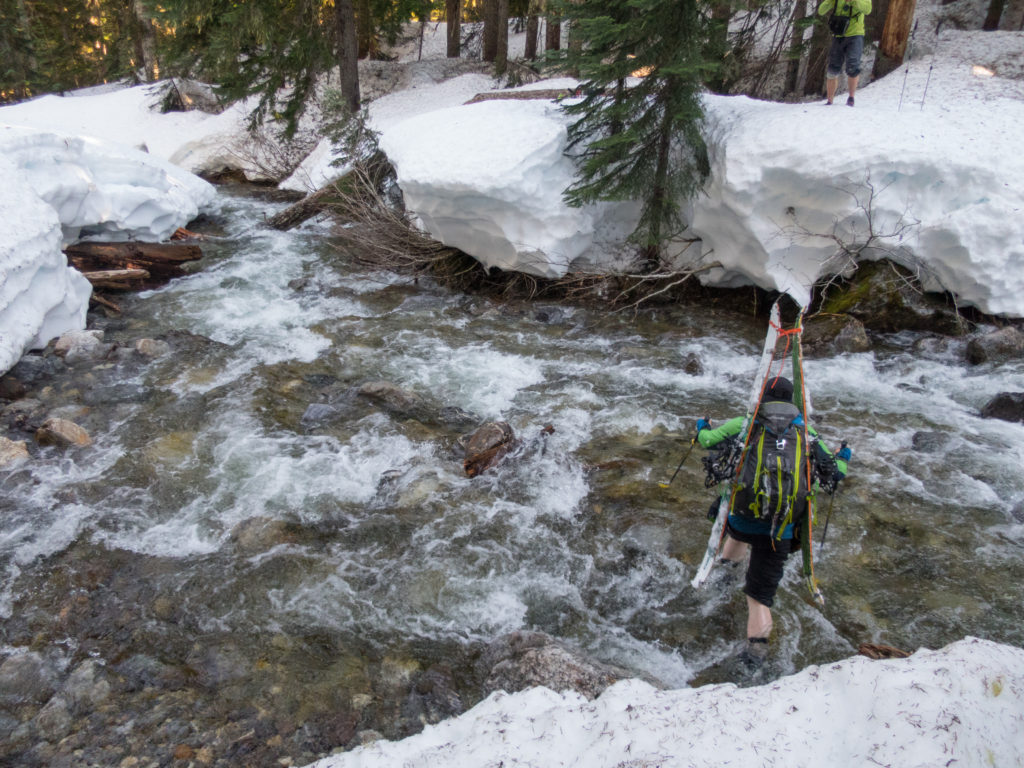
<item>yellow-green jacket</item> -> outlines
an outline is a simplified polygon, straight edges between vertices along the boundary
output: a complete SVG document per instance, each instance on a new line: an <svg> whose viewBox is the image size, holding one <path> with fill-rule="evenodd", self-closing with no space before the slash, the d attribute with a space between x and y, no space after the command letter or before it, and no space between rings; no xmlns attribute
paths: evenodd
<svg viewBox="0 0 1024 768"><path fill-rule="evenodd" d="M824 0L818 7L817 13L821 16L828 16L838 4L837 15L844 16L852 16L844 37L850 37L865 34L865 26L864 17L872 11L872 4L871 0L832 0Z"/></svg>

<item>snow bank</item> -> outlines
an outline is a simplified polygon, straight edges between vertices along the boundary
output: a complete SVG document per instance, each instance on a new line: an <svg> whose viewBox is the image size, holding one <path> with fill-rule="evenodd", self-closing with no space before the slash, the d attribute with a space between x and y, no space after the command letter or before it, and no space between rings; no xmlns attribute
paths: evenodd
<svg viewBox="0 0 1024 768"><path fill-rule="evenodd" d="M619 682L591 703L578 694L558 694L541 687L512 695L496 693L460 717L427 728L419 734L399 742L378 742L318 761L315 768L433 768L473 766L561 767L690 766L754 765L795 767L889 765L905 768L945 766L1021 766L1024 747L1024 650L968 637L939 651L922 650L907 660L875 661L859 656L826 666L814 666L765 686L741 689L729 684L661 692L637 680Z"/></svg>
<svg viewBox="0 0 1024 768"><path fill-rule="evenodd" d="M562 203L562 191L573 180L573 162L564 155L567 137L565 120L559 107L549 101L491 101L434 111L401 122L381 134L381 146L394 165L406 204L433 238L469 253L487 266L545 277L562 277L575 261L604 260L609 250L627 236L635 226L639 210L635 204L605 204L573 209Z"/></svg>
<svg viewBox="0 0 1024 768"><path fill-rule="evenodd" d="M5 182L0 198L0 221L4 222L0 245L0 373L7 371L28 350L42 346L62 332L84 328L91 287L81 275L68 267L61 248L79 239L163 241L194 218L216 195L211 185L171 164L130 147L121 147L93 138L28 127L0 124L0 154Z"/></svg>
<svg viewBox="0 0 1024 768"><path fill-rule="evenodd" d="M137 240L156 242L168 239L175 230L195 218L200 208L213 200L216 192L211 185L173 165L134 149L112 145L94 138L62 134L15 126L0 126L0 151L41 198L55 209L64 231L64 244L86 237L109 240Z"/></svg>
<svg viewBox="0 0 1024 768"><path fill-rule="evenodd" d="M0 219L3 223L3 235L0 239L0 373L9 370L27 350L45 345L48 340L68 330L84 328L91 286L81 274L68 266L61 249L62 229L56 211L41 199L6 158L0 157L0 174L6 179L0 187Z"/></svg>
<svg viewBox="0 0 1024 768"><path fill-rule="evenodd" d="M700 237L704 256L723 265L701 277L706 283L723 286L753 284L806 298L808 287L818 276L850 267L836 240L854 249L873 239L865 258L896 257L919 269L930 288L952 290L962 303L995 314L1024 317L1024 232L1019 215L1024 206L1024 153L1019 152L1020 126L1024 117L1024 83L995 76L978 76L977 61L1017 76L1006 51L1024 46L1021 33L943 34L937 58L917 61L858 92L856 109L816 104L775 104L738 97L707 96L707 130L714 169L704 194L692 203L690 236ZM635 205L567 208L560 195L573 179L573 167L565 156L566 118L552 102L506 100L454 107L442 103L403 120L395 117L382 127L381 144L396 168L407 206L434 238L468 252L484 264L553 278L591 264L610 270L620 263L621 238L633 228L637 213Z"/></svg>

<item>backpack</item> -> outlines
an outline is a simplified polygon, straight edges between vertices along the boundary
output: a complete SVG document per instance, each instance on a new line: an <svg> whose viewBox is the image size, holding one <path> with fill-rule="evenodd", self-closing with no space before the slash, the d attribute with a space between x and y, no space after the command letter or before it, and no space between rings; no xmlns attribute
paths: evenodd
<svg viewBox="0 0 1024 768"><path fill-rule="evenodd" d="M791 403L774 401L761 404L752 426L745 457L738 473L739 490L734 504L733 513L745 519L771 523L772 537L780 536L786 525L797 520L805 513L808 494L808 457L804 443L804 429L799 409Z"/></svg>

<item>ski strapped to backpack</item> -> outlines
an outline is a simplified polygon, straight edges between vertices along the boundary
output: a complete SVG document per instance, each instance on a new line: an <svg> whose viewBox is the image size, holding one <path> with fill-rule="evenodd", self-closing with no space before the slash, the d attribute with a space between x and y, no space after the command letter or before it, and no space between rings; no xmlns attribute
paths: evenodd
<svg viewBox="0 0 1024 768"><path fill-rule="evenodd" d="M727 465L723 467L724 479L718 482L720 491L719 509L712 528L704 556L690 584L695 588L700 588L710 573L724 538L725 525L734 492L724 478L732 479L743 451L733 451L736 464L732 463L734 457L729 457ZM767 383L781 326L779 302L777 300L771 308L768 327L761 357L747 404L747 410L739 434L744 435L756 413L764 389Z"/></svg>
<svg viewBox="0 0 1024 768"><path fill-rule="evenodd" d="M812 534L815 494L819 487L832 492L836 483L835 460L808 428L810 401L804 382L801 338L804 307L800 309L795 325L789 329L782 329L778 301L772 309L761 359L748 401L748 409L736 438L726 440L721 448L702 460L707 474L706 485L720 487L720 502L704 558L691 583L696 589L702 585L711 571L724 540L725 523L730 509L737 514L770 521L772 537L778 541L789 524L796 525L803 556L803 576L809 591L819 605L825 603L813 572ZM771 382L780 376L787 357L791 360L794 390L793 403L770 402L762 405L761 401ZM776 358L778 342L784 339L786 343L783 352ZM800 513L806 503L806 514Z"/></svg>

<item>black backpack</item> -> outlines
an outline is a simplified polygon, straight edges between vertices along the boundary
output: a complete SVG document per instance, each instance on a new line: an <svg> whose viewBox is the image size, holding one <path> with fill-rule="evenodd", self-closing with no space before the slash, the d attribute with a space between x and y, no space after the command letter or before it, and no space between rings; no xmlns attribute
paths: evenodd
<svg viewBox="0 0 1024 768"><path fill-rule="evenodd" d="M738 474L739 489L733 507L733 513L747 519L771 523L772 536L780 535L787 524L798 521L805 512L808 493L808 457L804 441L805 437L799 409L791 403L775 401L761 404L752 426L745 457Z"/></svg>

